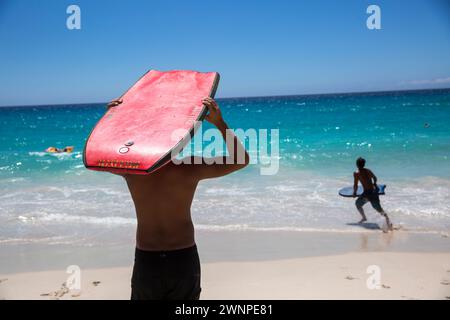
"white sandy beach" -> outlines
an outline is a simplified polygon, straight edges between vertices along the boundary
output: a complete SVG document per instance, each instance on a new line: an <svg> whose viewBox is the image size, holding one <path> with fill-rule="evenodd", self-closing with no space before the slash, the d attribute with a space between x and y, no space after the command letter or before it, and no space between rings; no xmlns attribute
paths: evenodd
<svg viewBox="0 0 450 320"><path fill-rule="evenodd" d="M450 253L357 252L338 255L250 262L226 262L206 263L202 265L202 299L450 299ZM10 274L0 275L0 299L129 299L131 271L131 267L107 268L81 270L81 290L66 290L62 284L66 281L68 275L65 270ZM367 284L368 275L367 268L371 265L380 266L380 289L368 289Z"/></svg>

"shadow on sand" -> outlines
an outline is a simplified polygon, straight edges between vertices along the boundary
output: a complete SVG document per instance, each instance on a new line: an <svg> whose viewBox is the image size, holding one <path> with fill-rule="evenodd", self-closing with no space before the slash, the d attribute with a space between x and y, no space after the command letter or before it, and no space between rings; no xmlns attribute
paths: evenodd
<svg viewBox="0 0 450 320"><path fill-rule="evenodd" d="M370 230L381 230L380 226L376 223L365 222L363 223L348 223L345 225L351 226L355 226Z"/></svg>

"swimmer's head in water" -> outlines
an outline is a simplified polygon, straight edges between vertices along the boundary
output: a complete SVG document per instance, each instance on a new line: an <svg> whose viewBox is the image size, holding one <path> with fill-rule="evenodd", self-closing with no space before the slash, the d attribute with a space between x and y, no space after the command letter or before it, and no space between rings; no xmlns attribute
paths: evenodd
<svg viewBox="0 0 450 320"><path fill-rule="evenodd" d="M365 166L366 160L364 158L360 157L356 160L356 166L360 169L364 168Z"/></svg>
<svg viewBox="0 0 450 320"><path fill-rule="evenodd" d="M69 153L73 152L74 147L72 146L68 146L62 149L61 149L54 147L48 147L45 151L49 153Z"/></svg>

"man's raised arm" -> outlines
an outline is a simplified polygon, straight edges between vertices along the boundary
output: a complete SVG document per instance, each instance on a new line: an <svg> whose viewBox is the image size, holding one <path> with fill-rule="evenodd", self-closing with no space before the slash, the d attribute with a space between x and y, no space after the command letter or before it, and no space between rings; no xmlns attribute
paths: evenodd
<svg viewBox="0 0 450 320"><path fill-rule="evenodd" d="M205 98L203 101L209 112L205 119L217 127L226 143L226 146L229 154L228 156L211 158L193 159L193 169L198 179L205 179L223 176L243 168L249 164L249 156L241 142L225 122L218 105L213 98Z"/></svg>

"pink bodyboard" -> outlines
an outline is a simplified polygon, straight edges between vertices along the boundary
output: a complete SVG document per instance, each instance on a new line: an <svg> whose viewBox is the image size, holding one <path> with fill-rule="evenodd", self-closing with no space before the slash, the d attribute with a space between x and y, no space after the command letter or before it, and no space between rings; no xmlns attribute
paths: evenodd
<svg viewBox="0 0 450 320"><path fill-rule="evenodd" d="M94 170L109 171L115 173L148 174L156 170L171 160L172 156L172 150L180 150L195 132L197 122L203 120L207 112L207 108L203 105L202 100L206 97L214 97L219 81L219 74L215 72L204 73L192 71L171 71L163 72L151 70L139 79L126 93L121 96L123 103L115 107L110 108L98 122L87 139L84 150L83 159L86 168ZM186 136L174 139L174 131L181 132L187 132Z"/></svg>

